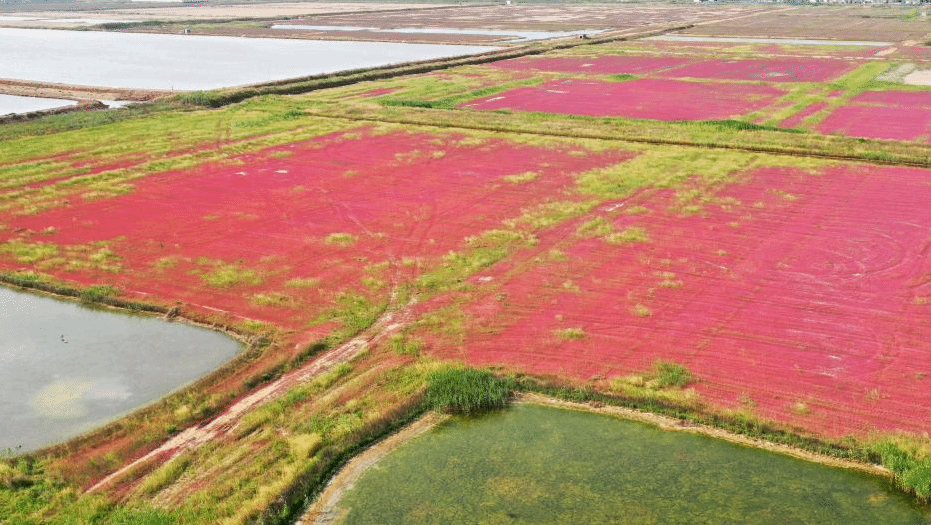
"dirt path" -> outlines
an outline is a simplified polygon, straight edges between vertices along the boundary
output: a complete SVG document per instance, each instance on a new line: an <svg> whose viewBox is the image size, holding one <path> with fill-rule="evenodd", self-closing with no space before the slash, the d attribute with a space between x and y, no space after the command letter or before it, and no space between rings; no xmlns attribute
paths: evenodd
<svg viewBox="0 0 931 525"><path fill-rule="evenodd" d="M0 93L11 95L78 100L112 100L145 101L168 95L170 91L88 86L73 85L25 80L0 78Z"/></svg>
<svg viewBox="0 0 931 525"><path fill-rule="evenodd" d="M125 465L118 470L110 474L88 489L88 493L99 491L119 479L122 475L147 462L155 460L166 463L183 452L193 450L210 441L226 435L232 431L244 415L252 410L277 398L296 386L307 382L354 358L373 344L389 336L403 326L397 322L411 305L408 305L399 310L386 312L368 329L361 335L311 361L300 368L284 375L275 381L240 399L214 419L205 424L188 428L145 455Z"/></svg>
<svg viewBox="0 0 931 525"><path fill-rule="evenodd" d="M399 446L428 431L449 417L431 411L419 419L374 445L355 457L329 481L323 491L295 525L329 525L335 523L343 517L338 505L345 493L353 488L355 484L361 476Z"/></svg>

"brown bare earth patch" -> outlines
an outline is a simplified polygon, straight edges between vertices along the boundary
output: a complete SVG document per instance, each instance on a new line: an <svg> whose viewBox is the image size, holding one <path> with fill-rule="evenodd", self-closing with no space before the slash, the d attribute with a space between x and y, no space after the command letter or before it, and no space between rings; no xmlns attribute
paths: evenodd
<svg viewBox="0 0 931 525"><path fill-rule="evenodd" d="M0 94L76 100L111 100L146 101L170 94L166 91L154 90L126 89L120 88L84 86L13 79L0 79Z"/></svg>

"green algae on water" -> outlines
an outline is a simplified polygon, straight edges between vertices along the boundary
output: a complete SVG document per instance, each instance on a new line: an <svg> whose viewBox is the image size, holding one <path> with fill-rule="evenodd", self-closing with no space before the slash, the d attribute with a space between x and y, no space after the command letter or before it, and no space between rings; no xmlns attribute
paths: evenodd
<svg viewBox="0 0 931 525"><path fill-rule="evenodd" d="M702 524L928 524L928 513L903 494L896 492L887 480L859 472L837 469L700 435L663 431L651 426L603 415L532 405L518 405L509 410L473 419L455 419L399 448L363 476L341 503L345 524L473 523Z"/></svg>

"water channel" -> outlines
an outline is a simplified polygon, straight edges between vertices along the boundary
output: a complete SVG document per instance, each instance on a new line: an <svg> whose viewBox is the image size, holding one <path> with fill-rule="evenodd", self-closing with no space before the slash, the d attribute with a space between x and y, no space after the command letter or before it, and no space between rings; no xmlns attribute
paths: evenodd
<svg viewBox="0 0 931 525"><path fill-rule="evenodd" d="M34 97L28 97L12 95L0 94L0 116L11 114L17 114L56 108L76 104L74 100L57 99Z"/></svg>
<svg viewBox="0 0 931 525"><path fill-rule="evenodd" d="M99 309L0 287L0 422L0 450L27 451L68 439L154 401L208 373L237 354L242 347L238 342L221 333L159 318Z"/></svg>

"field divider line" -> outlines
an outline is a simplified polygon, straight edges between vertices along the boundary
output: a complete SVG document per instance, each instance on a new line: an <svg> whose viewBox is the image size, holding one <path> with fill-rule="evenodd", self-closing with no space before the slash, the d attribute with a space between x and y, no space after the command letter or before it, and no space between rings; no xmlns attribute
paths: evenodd
<svg viewBox="0 0 931 525"><path fill-rule="evenodd" d="M637 137L618 134L585 132L581 131L565 132L498 127L474 124L458 123L441 124L434 121L406 118L400 118L365 116L348 116L310 110L304 110L307 115L319 118L332 119L354 122L363 122L410 125L449 131L458 129L506 134L538 136L571 139L586 139L601 140L625 143L664 146L677 146L768 154L780 156L799 157L862 163L878 165L903 166L923 168L931 167L931 155L925 160L892 159L872 158L862 154L840 154L820 153L801 146L780 148L761 146L726 144L712 144L689 140Z"/></svg>

